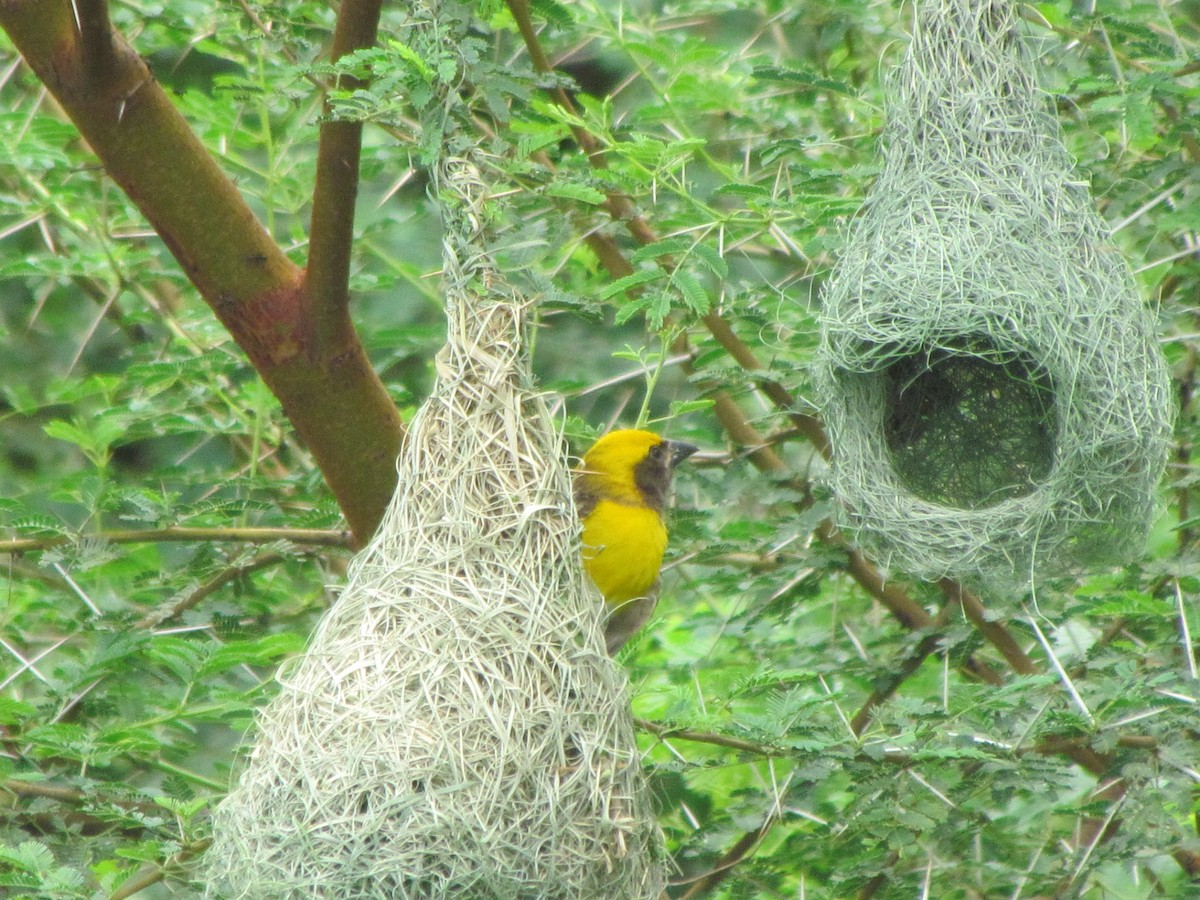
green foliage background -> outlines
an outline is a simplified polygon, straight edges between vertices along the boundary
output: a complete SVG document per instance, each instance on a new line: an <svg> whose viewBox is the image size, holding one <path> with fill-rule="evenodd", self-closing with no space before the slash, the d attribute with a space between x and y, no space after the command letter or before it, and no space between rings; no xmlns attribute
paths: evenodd
<svg viewBox="0 0 1200 900"><path fill-rule="evenodd" d="M1032 665L1026 672L934 586L888 576L934 616L935 629L907 630L849 575L846 550L828 537L829 498L809 489L822 461L760 386L764 376L783 385L807 413L816 292L877 168L881 70L899 59L909 10L889 1L545 0L534 5L544 46L586 85L574 120L541 94L504 5L482 2L476 11L480 139L508 159L515 184L513 260L544 297L535 353L542 385L559 396L577 452L606 425L649 415L655 428L702 445L707 453L679 477L665 592L656 622L624 652L645 758L677 869L673 896L752 897L1195 897L1200 730L1196 653L1198 568L1191 448L1197 329L1200 3L1032 3L1025 18L1072 152L1158 314L1180 395L1177 449L1147 557L1129 568L1044 585L1022 605L984 604ZM226 790L238 747L283 658L296 653L335 595L349 557L337 507L273 399L130 201L115 188L7 42L0 49L0 686L0 895L55 898L190 894L212 807ZM310 79L329 73L325 51L336 12L323 3L222 4L115 2L111 13L278 240L303 262L321 98ZM355 322L399 407L410 413L428 388L443 326L438 295L439 240L407 97L418 101L413 61L400 51L402 11L385 9L381 50L359 54L346 68L376 75L372 89L338 98L338 115L367 120L352 281ZM727 396L786 465L767 474L717 423L713 403ZM626 192L662 240L642 247L599 207L609 192ZM636 272L616 282L582 241L595 228L617 240ZM715 310L766 368L748 372L700 322ZM573 122L602 139L608 168L592 169L570 139ZM164 528L211 529L181 541Z"/></svg>

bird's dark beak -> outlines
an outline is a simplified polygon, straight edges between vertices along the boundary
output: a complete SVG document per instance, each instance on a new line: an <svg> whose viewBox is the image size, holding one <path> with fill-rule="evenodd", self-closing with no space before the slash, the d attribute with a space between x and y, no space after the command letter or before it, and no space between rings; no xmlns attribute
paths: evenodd
<svg viewBox="0 0 1200 900"><path fill-rule="evenodd" d="M697 452L699 448L697 446L682 442L674 441L667 441L670 455L671 467L673 468Z"/></svg>

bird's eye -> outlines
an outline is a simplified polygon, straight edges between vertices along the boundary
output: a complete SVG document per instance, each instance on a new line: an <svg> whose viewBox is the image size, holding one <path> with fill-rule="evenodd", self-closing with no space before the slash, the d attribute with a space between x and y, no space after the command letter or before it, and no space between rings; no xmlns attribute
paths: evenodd
<svg viewBox="0 0 1200 900"><path fill-rule="evenodd" d="M661 457L663 444L659 444L651 447L649 453L652 458L657 459Z"/></svg>

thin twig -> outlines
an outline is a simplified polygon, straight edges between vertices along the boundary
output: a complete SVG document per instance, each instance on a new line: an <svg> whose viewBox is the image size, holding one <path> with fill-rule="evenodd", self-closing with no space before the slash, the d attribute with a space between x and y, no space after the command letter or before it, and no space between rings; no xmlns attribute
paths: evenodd
<svg viewBox="0 0 1200 900"><path fill-rule="evenodd" d="M726 851L711 870L693 881L690 888L681 896L679 900L693 900L706 894L728 877L734 867L751 855L778 820L777 816L769 815L760 827L746 833ZM674 882L680 884L686 882Z"/></svg>
<svg viewBox="0 0 1200 900"><path fill-rule="evenodd" d="M1177 608L1181 642L1185 659L1187 663L1189 677L1194 680L1200 677L1197 668L1197 661L1187 616L1187 611L1178 577L1172 579Z"/></svg>
<svg viewBox="0 0 1200 900"><path fill-rule="evenodd" d="M706 731L699 731L683 728L676 728L635 717L634 724L639 728L653 734L662 741L670 738L718 746L767 758L792 755L778 748L757 742Z"/></svg>
<svg viewBox="0 0 1200 900"><path fill-rule="evenodd" d="M167 527L162 529L105 531L82 535L56 535L39 538L24 538L0 541L0 554L16 554L50 549L83 541L94 541L113 544L163 543L168 542L211 542L256 544L286 541L298 546L312 546L348 549L352 547L352 534L344 530L239 527L209 528Z"/></svg>
<svg viewBox="0 0 1200 900"><path fill-rule="evenodd" d="M121 887L109 895L108 900L124 900L163 880L169 872L204 852L211 845L211 840L206 838L189 844L161 865L148 865L123 883Z"/></svg>
<svg viewBox="0 0 1200 900"><path fill-rule="evenodd" d="M886 885L890 877L888 871L884 871L877 874L865 883L856 895L856 900L871 900L880 889ZM884 863L884 870L892 869L899 860L900 856L898 851L893 850L888 855Z"/></svg>
<svg viewBox="0 0 1200 900"><path fill-rule="evenodd" d="M925 635L909 656L893 667L886 682L871 693L850 721L851 728L856 736L861 736L870 722L876 709L893 696L903 682L915 672L928 657L936 651L943 636L940 630Z"/></svg>
<svg viewBox="0 0 1200 900"><path fill-rule="evenodd" d="M1017 674L1026 675L1036 674L1039 670L1035 663L1022 649L1010 632L998 621L988 618L987 613L979 597L959 583L950 579L940 579L937 584L946 596L953 599L960 605L968 619L975 627L1004 657Z"/></svg>
<svg viewBox="0 0 1200 900"><path fill-rule="evenodd" d="M1180 422L1191 422L1194 390L1197 371L1197 352L1194 342L1188 341L1184 345L1184 359L1182 369L1177 379L1179 386L1179 407L1178 418ZM1195 535L1194 527L1191 523L1190 489L1184 481L1175 488L1176 512L1179 523L1177 531L1178 550L1182 554L1189 550ZM1192 445L1186 434L1179 434L1174 452L1174 461L1180 472L1188 471L1191 465Z"/></svg>
<svg viewBox="0 0 1200 900"><path fill-rule="evenodd" d="M125 825L114 823L112 816L97 816L82 810L98 802L96 790L86 792L71 788L13 778L0 782L0 795L9 794L15 797L50 801L67 809L53 809L43 803L33 810L26 811L18 808L6 809L7 818L38 828L41 833L57 832L77 836L112 835L116 832L132 840L142 839L148 831L145 822L162 814L163 810L160 805L148 800L138 801L104 795L103 802L131 814Z"/></svg>
<svg viewBox="0 0 1200 900"><path fill-rule="evenodd" d="M151 613L134 623L133 627L137 629L152 629L194 607L225 585L251 573L283 561L288 557L274 552L268 552L257 557L246 564L229 568L210 579L176 602Z"/></svg>

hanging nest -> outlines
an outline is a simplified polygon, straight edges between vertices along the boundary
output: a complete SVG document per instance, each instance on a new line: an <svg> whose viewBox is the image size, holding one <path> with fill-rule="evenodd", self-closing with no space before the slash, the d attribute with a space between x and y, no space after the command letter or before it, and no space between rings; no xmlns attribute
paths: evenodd
<svg viewBox="0 0 1200 900"><path fill-rule="evenodd" d="M1169 383L1150 317L1085 185L1074 172L1057 124L1035 84L1011 6L1006 0L930 0L919 4L909 53L891 80L884 167L851 231L836 270L824 293L816 377L834 450L833 484L850 526L881 561L926 579L949 575L995 588L1022 589L1037 575L1123 561L1141 549L1153 514L1169 436Z"/></svg>
<svg viewBox="0 0 1200 900"><path fill-rule="evenodd" d="M399 486L376 536L352 564L347 588L320 624L304 656L279 674L280 693L261 714L253 751L237 786L216 811L209 865L209 898L367 898L573 898L658 898L664 886L661 839L641 769L623 676L606 655L598 600L581 570L578 526L560 437L542 400L532 389L522 301L496 271L487 184L480 155L470 152L439 164L435 179L444 213L448 341L437 361L438 383L412 424L398 464Z"/></svg>

